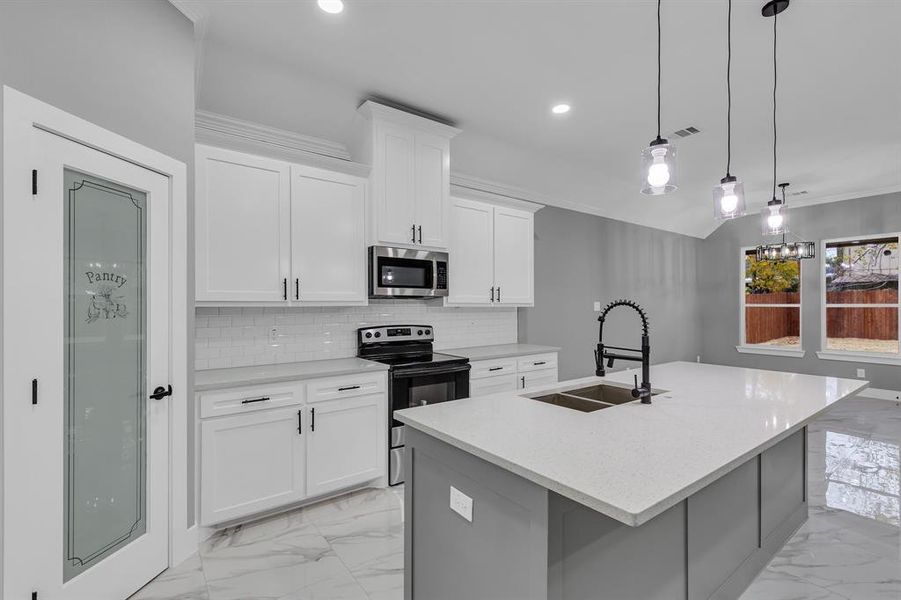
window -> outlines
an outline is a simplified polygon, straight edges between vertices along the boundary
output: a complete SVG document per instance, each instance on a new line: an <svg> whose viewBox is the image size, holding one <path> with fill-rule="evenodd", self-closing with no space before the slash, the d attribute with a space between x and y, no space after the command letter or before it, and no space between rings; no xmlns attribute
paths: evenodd
<svg viewBox="0 0 901 600"><path fill-rule="evenodd" d="M866 356L899 357L899 299L898 290L899 268L899 236L894 234L870 237L828 241L824 242L823 263L824 288L822 334L822 350L826 353L856 353Z"/></svg>
<svg viewBox="0 0 901 600"><path fill-rule="evenodd" d="M801 342L801 320L800 261L775 262L771 261L757 261L755 249L743 249L742 324L740 352L754 349L768 353L794 355L803 353Z"/></svg>

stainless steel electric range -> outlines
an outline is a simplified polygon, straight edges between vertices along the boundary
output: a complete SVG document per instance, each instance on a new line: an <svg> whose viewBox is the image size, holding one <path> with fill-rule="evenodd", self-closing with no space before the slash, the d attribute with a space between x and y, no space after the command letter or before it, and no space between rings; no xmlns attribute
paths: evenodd
<svg viewBox="0 0 901 600"><path fill-rule="evenodd" d="M431 325L392 325L358 329L358 357L383 363L389 365L389 416L388 420L389 484L396 485L404 482L405 426L394 418L393 411L469 397L469 358L433 352L434 330Z"/></svg>

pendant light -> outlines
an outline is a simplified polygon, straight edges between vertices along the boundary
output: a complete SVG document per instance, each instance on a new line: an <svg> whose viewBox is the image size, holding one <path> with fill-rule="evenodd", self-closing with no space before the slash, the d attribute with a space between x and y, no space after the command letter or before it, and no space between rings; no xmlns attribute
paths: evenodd
<svg viewBox="0 0 901 600"><path fill-rule="evenodd" d="M763 244L756 247L756 257L758 261L782 262L788 260L800 260L815 257L815 242L810 242L800 241L790 242L786 241L786 232L783 230L781 243L771 244ZM786 207L786 196L785 189L791 184L787 183L779 183L782 194L782 200L780 206Z"/></svg>
<svg viewBox="0 0 901 600"><path fill-rule="evenodd" d="M713 188L714 212L715 218L719 220L726 220L742 216L746 213L743 183L730 173L731 163L731 32L732 0L728 0L727 36L727 153L727 161L725 177L721 179L719 184Z"/></svg>
<svg viewBox="0 0 901 600"><path fill-rule="evenodd" d="M784 199L780 201L776 196L777 166L777 115L776 111L777 105L777 30L778 14L788 8L790 0L771 0L764 5L762 12L763 17L773 17L773 145L773 175L772 198L761 212L762 222L762 232L764 236L784 235L787 230L787 217Z"/></svg>
<svg viewBox="0 0 901 600"><path fill-rule="evenodd" d="M657 63L658 68L657 77L657 136L642 153L641 161L642 165L641 171L642 175L641 193L649 195L660 195L672 192L677 189L676 167L676 148L661 136L661 64L662 60L661 49L661 0L657 1Z"/></svg>

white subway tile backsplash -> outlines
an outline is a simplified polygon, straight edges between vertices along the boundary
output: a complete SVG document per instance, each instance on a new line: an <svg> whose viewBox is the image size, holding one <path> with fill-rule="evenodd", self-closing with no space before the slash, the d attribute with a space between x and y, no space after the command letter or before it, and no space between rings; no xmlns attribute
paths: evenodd
<svg viewBox="0 0 901 600"><path fill-rule="evenodd" d="M197 370L348 357L356 355L356 330L360 327L383 324L428 324L434 327L436 349L509 343L517 342L517 314L515 308L449 308L429 302L413 301L375 300L365 307L327 308L240 307L198 307L195 312L195 366ZM270 345L269 332L272 327L278 328L278 344Z"/></svg>

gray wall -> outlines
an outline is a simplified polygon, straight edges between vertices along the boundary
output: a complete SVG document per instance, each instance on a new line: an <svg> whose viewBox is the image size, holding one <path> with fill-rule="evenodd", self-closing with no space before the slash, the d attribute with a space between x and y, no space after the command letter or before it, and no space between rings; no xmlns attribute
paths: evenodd
<svg viewBox="0 0 901 600"><path fill-rule="evenodd" d="M193 25L166 0L80 0L38 1L0 3L0 85L7 85L179 160L187 164L189 208L193 206L194 78ZM189 239L189 295L193 299L193 241ZM189 495L193 495L193 455L189 460ZM185 408L192 415L193 393L188 393ZM193 302L189 302L189 331L193 331ZM188 363L193 364L193 341L189 336ZM189 500L189 518L193 523L193 497ZM188 231L193 232L193 223L188 223ZM193 425L188 430L193 436Z"/></svg>
<svg viewBox="0 0 901 600"><path fill-rule="evenodd" d="M535 214L535 307L518 309L520 342L561 346L559 373L561 380L595 374L593 351L597 342L597 315L592 308L596 299L604 305L614 299L625 298L637 301L649 313L652 362L659 363L676 360L695 360L701 349L697 266L702 240L654 229L548 206ZM637 314L629 308L617 308L609 315L605 330L605 342L620 346L640 347L640 328ZM620 362L615 365L615 370L637 366L637 363Z"/></svg>
<svg viewBox="0 0 901 600"><path fill-rule="evenodd" d="M787 358L737 353L735 346L739 343L740 301L739 294L741 273L739 267L740 248L757 245L761 240L759 215L750 215L727 223L702 242L699 266L702 349L702 360L712 363L854 378L857 368L866 368L866 377L874 388L901 390L901 368L894 366L823 360L817 358L816 351L820 349L821 288L819 259L804 261L802 269L802 343L806 352L805 358ZM791 229L807 241L901 231L901 192L791 210Z"/></svg>

